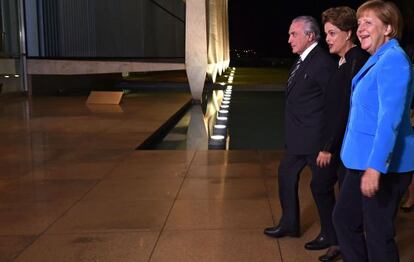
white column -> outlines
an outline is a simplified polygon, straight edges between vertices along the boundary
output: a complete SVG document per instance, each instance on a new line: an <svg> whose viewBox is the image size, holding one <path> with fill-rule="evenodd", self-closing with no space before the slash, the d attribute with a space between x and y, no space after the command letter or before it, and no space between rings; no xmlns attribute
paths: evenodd
<svg viewBox="0 0 414 262"><path fill-rule="evenodd" d="M186 70L192 96L195 101L201 102L206 75L207 67L207 39L206 0L186 0L186 49L185 56Z"/></svg>
<svg viewBox="0 0 414 262"><path fill-rule="evenodd" d="M228 0L226 0L223 12L223 19L224 37L223 35L224 43L224 50L223 48L224 56L224 69L226 69L229 67L230 61L230 56L229 37L229 30L228 11Z"/></svg>
<svg viewBox="0 0 414 262"><path fill-rule="evenodd" d="M228 50L228 0L208 0L208 36L208 67L207 72L211 77L214 83L217 75L221 75L223 71L227 68L229 63Z"/></svg>

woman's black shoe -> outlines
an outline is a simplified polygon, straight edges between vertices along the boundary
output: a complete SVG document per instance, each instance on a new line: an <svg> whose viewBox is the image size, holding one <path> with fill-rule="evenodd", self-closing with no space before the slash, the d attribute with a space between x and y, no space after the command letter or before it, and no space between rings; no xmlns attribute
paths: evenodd
<svg viewBox="0 0 414 262"><path fill-rule="evenodd" d="M329 249L326 254L319 257L319 261L326 262L333 262L339 260L341 257L341 253L339 249L337 248L336 248L332 250Z"/></svg>
<svg viewBox="0 0 414 262"><path fill-rule="evenodd" d="M413 204L409 206L402 206L399 208L403 211L408 213L409 212L413 211L414 209L414 204Z"/></svg>

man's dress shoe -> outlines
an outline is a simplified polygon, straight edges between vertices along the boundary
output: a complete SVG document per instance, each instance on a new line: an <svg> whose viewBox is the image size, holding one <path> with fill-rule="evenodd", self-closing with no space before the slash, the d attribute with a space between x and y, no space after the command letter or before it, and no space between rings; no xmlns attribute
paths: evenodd
<svg viewBox="0 0 414 262"><path fill-rule="evenodd" d="M288 231L284 229L284 228L280 226L275 226L277 227L269 227L264 230L264 234L268 236L276 238L280 238L286 236L295 237L299 237L299 235L300 235L298 230L294 231Z"/></svg>
<svg viewBox="0 0 414 262"><path fill-rule="evenodd" d="M326 262L332 262L336 261L341 258L341 253L339 249L338 248L332 251L333 252L328 251L326 254L319 257L319 261Z"/></svg>
<svg viewBox="0 0 414 262"><path fill-rule="evenodd" d="M409 206L402 206L400 207L402 211L406 212L406 213L410 212L414 210L414 204L413 204Z"/></svg>
<svg viewBox="0 0 414 262"><path fill-rule="evenodd" d="M305 249L310 250L320 250L325 249L331 246L331 245L328 241L324 235L319 235L318 237L311 241L306 243L305 245Z"/></svg>

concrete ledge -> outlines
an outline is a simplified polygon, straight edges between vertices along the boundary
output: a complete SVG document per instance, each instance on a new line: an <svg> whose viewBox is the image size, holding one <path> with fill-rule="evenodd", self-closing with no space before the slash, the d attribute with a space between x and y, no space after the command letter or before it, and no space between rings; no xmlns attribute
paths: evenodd
<svg viewBox="0 0 414 262"><path fill-rule="evenodd" d="M71 75L94 74L120 73L125 72L144 72L155 71L178 70L185 70L185 63L153 62L122 61L95 61L73 60L60 60L38 59L27 59L28 70L28 74L35 75Z"/></svg>

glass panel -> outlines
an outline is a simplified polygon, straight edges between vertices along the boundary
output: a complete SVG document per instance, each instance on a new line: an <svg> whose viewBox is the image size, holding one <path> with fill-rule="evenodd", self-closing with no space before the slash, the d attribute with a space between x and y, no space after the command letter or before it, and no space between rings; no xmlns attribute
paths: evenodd
<svg viewBox="0 0 414 262"><path fill-rule="evenodd" d="M0 93L5 93L23 91L22 70L22 65L20 47L20 39L19 8L19 1L0 0L0 77Z"/></svg>
<svg viewBox="0 0 414 262"><path fill-rule="evenodd" d="M45 57L57 59L62 58L98 58L103 59L116 58L166 58L173 61L177 59L182 62L185 52L185 3L181 0L86 0L33 0L25 2L25 16L27 36L27 53L29 58Z"/></svg>

